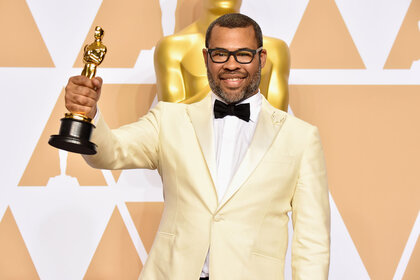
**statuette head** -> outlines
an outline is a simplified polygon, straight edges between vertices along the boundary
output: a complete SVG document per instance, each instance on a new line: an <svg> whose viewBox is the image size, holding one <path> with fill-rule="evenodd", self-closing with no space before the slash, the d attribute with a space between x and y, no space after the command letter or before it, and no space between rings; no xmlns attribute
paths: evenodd
<svg viewBox="0 0 420 280"><path fill-rule="evenodd" d="M241 6L242 0L205 0L204 3L205 8L212 11L216 13L220 13L233 12L238 12Z"/></svg>
<svg viewBox="0 0 420 280"><path fill-rule="evenodd" d="M104 31L100 26L96 26L94 35L95 39L101 41L104 35Z"/></svg>

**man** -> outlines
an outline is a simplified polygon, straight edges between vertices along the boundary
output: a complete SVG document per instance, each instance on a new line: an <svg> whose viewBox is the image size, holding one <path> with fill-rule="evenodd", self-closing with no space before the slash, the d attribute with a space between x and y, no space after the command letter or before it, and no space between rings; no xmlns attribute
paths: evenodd
<svg viewBox="0 0 420 280"><path fill-rule="evenodd" d="M203 52L212 93L201 101L190 105L161 102L137 122L111 131L97 111L97 104L102 83L100 78L88 79L80 76L71 78L66 89L66 106L70 112L84 112L97 119L97 127L92 136L92 141L98 144L98 155L84 157L88 163L97 168L117 169L128 168L142 168L157 169L162 177L165 206L158 232L140 278L147 280L195 280L201 278L215 280L237 279L244 280L283 279L283 269L288 237L288 212L292 211L294 230L292 253L293 279L327 279L329 262L329 209L325 167L322 149L317 128L272 107L258 91L261 69L265 65L267 53L262 47L262 36L260 28L252 19L240 14L229 14L221 17L210 25L206 37L206 48Z"/></svg>

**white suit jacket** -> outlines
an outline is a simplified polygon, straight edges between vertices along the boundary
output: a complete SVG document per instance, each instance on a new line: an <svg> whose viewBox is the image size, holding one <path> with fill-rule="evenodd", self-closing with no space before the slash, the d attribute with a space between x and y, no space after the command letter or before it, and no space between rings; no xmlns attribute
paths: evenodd
<svg viewBox="0 0 420 280"><path fill-rule="evenodd" d="M84 157L90 165L97 168L110 169L145 168L158 170L163 180L164 208L162 219L150 253L139 279L148 280L198 280L208 251L210 248L210 280L283 280L284 261L288 240L288 212L292 211L294 231L292 250L292 265L293 279L327 279L329 264L330 225L329 202L324 157L317 128L273 107L264 99L252 142L222 201L218 203L214 180L216 171L211 97L207 96L204 100L190 105L161 102L139 121L113 130L109 129L103 119L99 118L91 140L98 145L98 154Z"/></svg>

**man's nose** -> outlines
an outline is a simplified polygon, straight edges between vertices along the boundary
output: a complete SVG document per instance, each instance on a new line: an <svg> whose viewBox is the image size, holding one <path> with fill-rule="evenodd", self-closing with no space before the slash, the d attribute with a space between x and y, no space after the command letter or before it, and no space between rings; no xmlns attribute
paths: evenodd
<svg viewBox="0 0 420 280"><path fill-rule="evenodd" d="M233 54L231 54L227 61L223 65L225 69L232 70L238 69L240 67L239 63L235 60L235 58Z"/></svg>

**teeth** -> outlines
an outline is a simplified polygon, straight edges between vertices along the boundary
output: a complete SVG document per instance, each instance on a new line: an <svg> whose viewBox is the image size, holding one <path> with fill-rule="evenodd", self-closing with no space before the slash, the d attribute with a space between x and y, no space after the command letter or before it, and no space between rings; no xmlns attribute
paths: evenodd
<svg viewBox="0 0 420 280"><path fill-rule="evenodd" d="M241 79L239 78L229 78L226 80L233 81L237 81Z"/></svg>

